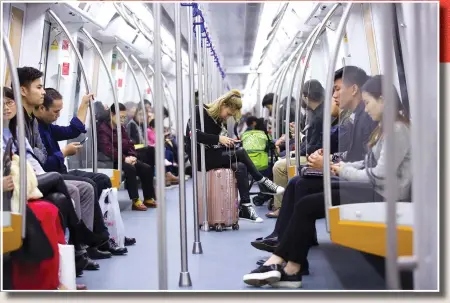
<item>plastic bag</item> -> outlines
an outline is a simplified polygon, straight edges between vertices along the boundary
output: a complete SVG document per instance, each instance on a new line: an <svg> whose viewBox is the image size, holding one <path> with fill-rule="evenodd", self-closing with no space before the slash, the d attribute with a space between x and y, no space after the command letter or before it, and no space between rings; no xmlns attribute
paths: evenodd
<svg viewBox="0 0 450 303"><path fill-rule="evenodd" d="M99 199L99 203L101 208L104 221L110 235L110 239L114 240L115 243L121 248L125 247L125 230L120 211L117 195L117 189L115 188L104 189Z"/></svg>

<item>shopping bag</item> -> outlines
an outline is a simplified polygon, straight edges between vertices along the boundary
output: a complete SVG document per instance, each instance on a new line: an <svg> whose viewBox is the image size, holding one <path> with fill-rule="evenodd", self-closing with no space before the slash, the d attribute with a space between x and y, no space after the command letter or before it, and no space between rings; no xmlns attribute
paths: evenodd
<svg viewBox="0 0 450 303"><path fill-rule="evenodd" d="M124 248L125 234L125 230L123 221L121 216L120 209L117 196L117 188L108 188L103 191L100 197L99 202L102 212L105 224L107 226L110 237L120 248Z"/></svg>
<svg viewBox="0 0 450 303"><path fill-rule="evenodd" d="M74 245L68 245L58 244L60 261L59 276L60 284L64 285L68 290L77 290L76 283L76 275L75 256Z"/></svg>

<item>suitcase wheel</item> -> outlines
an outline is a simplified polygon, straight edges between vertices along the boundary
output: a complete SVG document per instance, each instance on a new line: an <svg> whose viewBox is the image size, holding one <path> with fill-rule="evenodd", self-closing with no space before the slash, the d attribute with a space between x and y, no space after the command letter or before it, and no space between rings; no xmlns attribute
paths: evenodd
<svg viewBox="0 0 450 303"><path fill-rule="evenodd" d="M235 224L233 224L232 227L233 230L239 230L239 224L237 223Z"/></svg>
<svg viewBox="0 0 450 303"><path fill-rule="evenodd" d="M215 228L216 232L222 232L223 230L223 226L219 224L215 226Z"/></svg>

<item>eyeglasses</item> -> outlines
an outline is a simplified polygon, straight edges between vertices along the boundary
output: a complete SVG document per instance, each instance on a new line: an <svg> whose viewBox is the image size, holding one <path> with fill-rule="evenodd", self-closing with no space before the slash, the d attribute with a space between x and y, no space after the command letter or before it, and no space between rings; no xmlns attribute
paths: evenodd
<svg viewBox="0 0 450 303"><path fill-rule="evenodd" d="M15 101L13 100L9 100L11 99L4 101L3 104L4 106L11 107L15 105Z"/></svg>

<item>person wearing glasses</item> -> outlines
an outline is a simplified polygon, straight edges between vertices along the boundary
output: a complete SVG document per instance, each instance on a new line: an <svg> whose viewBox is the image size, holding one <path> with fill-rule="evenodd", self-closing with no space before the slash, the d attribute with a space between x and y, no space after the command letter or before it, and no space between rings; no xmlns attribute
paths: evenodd
<svg viewBox="0 0 450 303"><path fill-rule="evenodd" d="M98 127L98 151L110 158L114 163L114 167L117 168L118 160L118 141L116 125L116 115L119 114L122 131L122 160L122 169L125 176L126 186L129 196L132 201L132 209L139 211L146 211L148 207L153 208L157 207L153 180L155 169L155 149L149 146L136 150L132 141L127 134L125 126L127 119L127 110L124 104L120 103L118 112L114 104L109 109L110 114L108 119L101 122ZM144 202L139 198L137 176L141 180L144 198Z"/></svg>

